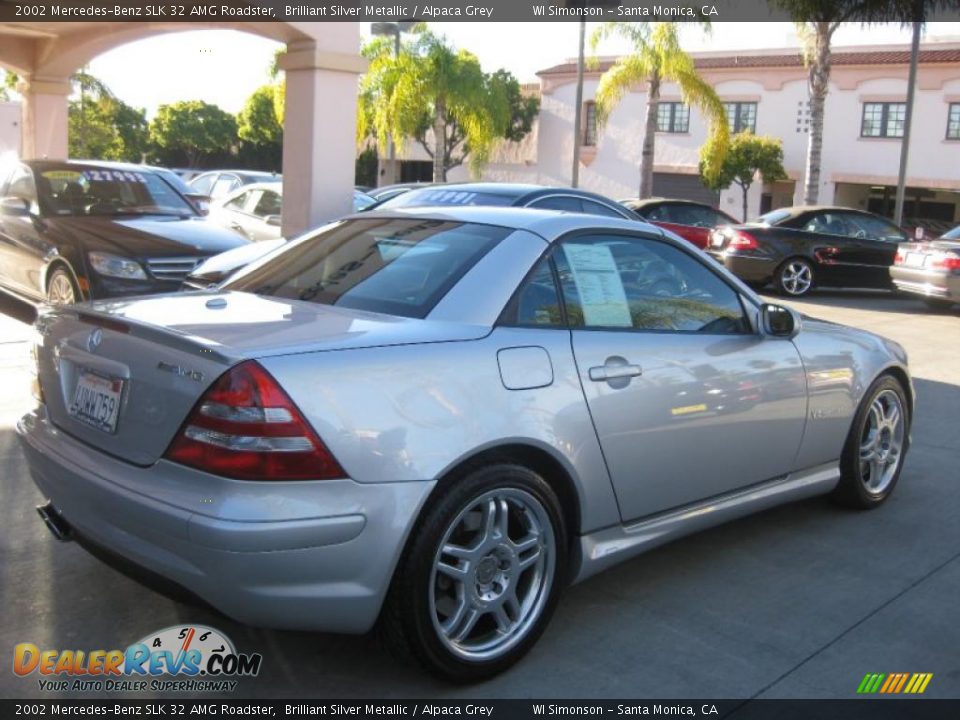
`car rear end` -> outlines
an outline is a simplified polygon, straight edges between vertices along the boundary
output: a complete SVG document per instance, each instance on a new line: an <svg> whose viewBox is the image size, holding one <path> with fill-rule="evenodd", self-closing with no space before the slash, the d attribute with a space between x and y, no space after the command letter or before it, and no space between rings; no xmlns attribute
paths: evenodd
<svg viewBox="0 0 960 720"><path fill-rule="evenodd" d="M893 265L890 269L890 275L896 289L901 292L914 295L945 304L960 302L960 240L939 240L925 243L900 243Z"/></svg>
<svg viewBox="0 0 960 720"><path fill-rule="evenodd" d="M766 229L761 226L743 225L745 226L721 226L710 232L706 252L739 278L749 283L764 284L772 279L776 266L776 258L763 241L763 235Z"/></svg>

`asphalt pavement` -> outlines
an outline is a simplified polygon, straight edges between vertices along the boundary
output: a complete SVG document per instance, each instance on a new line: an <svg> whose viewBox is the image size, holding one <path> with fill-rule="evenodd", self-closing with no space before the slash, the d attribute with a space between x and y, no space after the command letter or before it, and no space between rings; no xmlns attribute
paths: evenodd
<svg viewBox="0 0 960 720"><path fill-rule="evenodd" d="M209 610L174 602L145 588L97 561L74 543L57 543L32 510L42 499L30 480L12 428L30 402L28 370L31 308L0 297L0 596L0 698L53 697L39 690L36 675L21 679L10 671L13 645L25 641L43 648L120 649L156 630L183 623L209 624L225 632L241 651L264 654L260 676L240 681L235 697L419 698L853 698L865 673L933 672L925 696L960 698L960 311L934 313L916 301L884 293L822 293L794 306L808 314L886 334L907 347L919 397L911 450L897 490L887 505L873 512L847 512L820 498L782 507L696 535L655 550L569 589L544 637L525 660L504 675L476 687L450 687L389 656L374 638L269 631L242 626Z"/></svg>

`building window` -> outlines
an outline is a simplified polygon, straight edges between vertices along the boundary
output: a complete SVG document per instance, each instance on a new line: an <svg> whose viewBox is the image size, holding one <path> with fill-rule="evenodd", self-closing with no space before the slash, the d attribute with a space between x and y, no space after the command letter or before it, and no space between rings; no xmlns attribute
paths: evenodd
<svg viewBox="0 0 960 720"><path fill-rule="evenodd" d="M756 132L757 102L729 102L724 104L729 127L732 133L737 133L745 131Z"/></svg>
<svg viewBox="0 0 960 720"><path fill-rule="evenodd" d="M861 137L903 138L904 124L906 107L905 103L863 103L863 115L861 131Z"/></svg>
<svg viewBox="0 0 960 720"><path fill-rule="evenodd" d="M597 125L596 106L594 102L588 102L584 104L583 146L596 146L597 142Z"/></svg>
<svg viewBox="0 0 960 720"><path fill-rule="evenodd" d="M949 107L946 139L960 140L960 103L951 103Z"/></svg>
<svg viewBox="0 0 960 720"><path fill-rule="evenodd" d="M689 120L690 114L689 107L683 103L679 102L659 102L657 108L657 131L665 133L685 133L689 132Z"/></svg>

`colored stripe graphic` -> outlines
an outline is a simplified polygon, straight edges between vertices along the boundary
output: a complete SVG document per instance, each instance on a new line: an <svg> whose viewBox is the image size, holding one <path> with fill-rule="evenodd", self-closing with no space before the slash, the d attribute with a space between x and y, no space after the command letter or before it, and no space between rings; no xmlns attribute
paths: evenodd
<svg viewBox="0 0 960 720"><path fill-rule="evenodd" d="M867 673L863 678L857 689L857 694L923 694L933 677L933 673Z"/></svg>

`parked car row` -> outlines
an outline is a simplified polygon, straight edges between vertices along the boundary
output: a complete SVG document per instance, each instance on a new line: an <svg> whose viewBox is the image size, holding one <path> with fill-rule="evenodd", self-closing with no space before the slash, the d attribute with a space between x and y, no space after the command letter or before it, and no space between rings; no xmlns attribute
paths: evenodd
<svg viewBox="0 0 960 720"><path fill-rule="evenodd" d="M83 299L206 287L223 281L241 268L281 247L282 175L238 170L203 172L186 183L172 170L120 163L30 161L0 171L0 287L29 299L60 303ZM868 212L842 207L796 207L776 209L748 223L739 223L721 210L696 202L665 198L613 200L579 189L500 183L425 184L409 183L373 189L369 195L354 189L353 211L423 207L482 206L514 206L619 218L652 224L697 246L753 287L771 285L783 295L801 298L816 287L889 288L924 297L931 306L943 307L957 301L960 272L956 265L960 228L933 242L911 243L905 233L888 220Z"/></svg>

